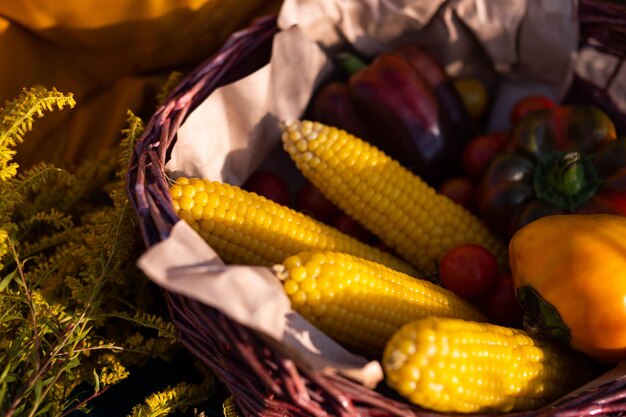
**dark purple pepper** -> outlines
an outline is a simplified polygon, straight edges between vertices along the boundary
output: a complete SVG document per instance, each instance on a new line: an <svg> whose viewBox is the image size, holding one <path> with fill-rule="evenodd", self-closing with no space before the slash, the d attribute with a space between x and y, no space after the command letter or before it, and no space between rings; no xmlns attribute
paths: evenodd
<svg viewBox="0 0 626 417"><path fill-rule="evenodd" d="M421 75L398 54L381 54L370 65L359 70L351 76L348 85L351 99L361 119L366 120L374 134L375 144L392 157L421 177L431 185L436 186L444 179L449 177L458 171L460 150L449 130L450 124L445 113L441 111L439 103L430 85Z"/></svg>

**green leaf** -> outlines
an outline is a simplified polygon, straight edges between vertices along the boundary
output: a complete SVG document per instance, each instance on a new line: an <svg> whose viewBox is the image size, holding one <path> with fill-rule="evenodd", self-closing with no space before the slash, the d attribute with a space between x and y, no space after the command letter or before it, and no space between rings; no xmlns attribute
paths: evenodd
<svg viewBox="0 0 626 417"><path fill-rule="evenodd" d="M17 416L21 416L22 414L25 410L26 405L22 402L22 404L18 406L15 410L14 415Z"/></svg>
<svg viewBox="0 0 626 417"><path fill-rule="evenodd" d="M16 280L17 274L17 270L13 270L3 278L0 282L0 292L4 291L11 282L11 281Z"/></svg>
<svg viewBox="0 0 626 417"><path fill-rule="evenodd" d="M66 367L67 370L70 370L80 365L80 360L78 356L75 356L77 357L73 357L70 361L67 362L65 367Z"/></svg>
<svg viewBox="0 0 626 417"><path fill-rule="evenodd" d="M11 363L9 362L0 376L0 383L5 383L8 375L11 369ZM1 396L0 396L1 399L3 397Z"/></svg>
<svg viewBox="0 0 626 417"><path fill-rule="evenodd" d="M23 321L25 320L23 316L19 315L7 315L2 317L2 321L6 322L13 321Z"/></svg>
<svg viewBox="0 0 626 417"><path fill-rule="evenodd" d="M43 390L44 382L40 380L39 380L37 381L36 381L34 386L35 398L34 402L40 402Z"/></svg>
<svg viewBox="0 0 626 417"><path fill-rule="evenodd" d="M77 338L78 340L82 340L86 338L91 331L93 327L91 326L86 328L81 332L77 334Z"/></svg>
<svg viewBox="0 0 626 417"><path fill-rule="evenodd" d="M40 316L39 319L42 322L43 326L40 326L40 331L41 335L44 335L57 332L58 333L60 329L58 329L56 322L47 317L43 316Z"/></svg>
<svg viewBox="0 0 626 417"><path fill-rule="evenodd" d="M100 389L100 379L98 374L94 368L93 372L94 380L94 388L95 392L98 392Z"/></svg>
<svg viewBox="0 0 626 417"><path fill-rule="evenodd" d="M54 376L50 376L52 377L47 378L42 381L44 386L50 385L54 381L56 377Z"/></svg>
<svg viewBox="0 0 626 417"><path fill-rule="evenodd" d="M6 393L8 385L8 383L7 382L4 382L0 383L0 406L3 406L3 403L6 398Z"/></svg>
<svg viewBox="0 0 626 417"><path fill-rule="evenodd" d="M37 412L33 415L36 416L47 414L53 405L53 403L51 402L49 403L48 403L39 408Z"/></svg>

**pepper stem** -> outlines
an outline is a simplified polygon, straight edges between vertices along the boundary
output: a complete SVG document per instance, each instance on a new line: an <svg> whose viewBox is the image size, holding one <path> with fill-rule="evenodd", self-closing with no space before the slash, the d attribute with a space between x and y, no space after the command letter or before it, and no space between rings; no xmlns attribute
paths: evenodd
<svg viewBox="0 0 626 417"><path fill-rule="evenodd" d="M342 52L337 54L336 58L340 66L351 75L366 67L367 65L365 61L353 54L348 52Z"/></svg>
<svg viewBox="0 0 626 417"><path fill-rule="evenodd" d="M548 180L551 186L558 192L567 196L572 196L578 194L586 185L586 178L585 171L580 152L569 152L562 156L554 165L549 175Z"/></svg>
<svg viewBox="0 0 626 417"><path fill-rule="evenodd" d="M586 203L597 191L601 183L592 160L590 156L579 151L563 152L557 151L549 154L538 163L534 178L534 189L537 197L549 203L573 212Z"/></svg>
<svg viewBox="0 0 626 417"><path fill-rule="evenodd" d="M535 289L529 286L522 286L517 289L516 295L524 312L524 327L527 332L534 336L551 338L566 344L570 342L570 330L563 321L557 309L543 298Z"/></svg>

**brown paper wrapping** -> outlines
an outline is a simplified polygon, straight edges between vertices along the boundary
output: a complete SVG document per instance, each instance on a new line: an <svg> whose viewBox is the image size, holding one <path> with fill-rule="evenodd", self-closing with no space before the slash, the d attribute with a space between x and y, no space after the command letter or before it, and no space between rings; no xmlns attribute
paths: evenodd
<svg viewBox="0 0 626 417"><path fill-rule="evenodd" d="M571 75L576 48L577 32L573 6L569 0L457 0L285 0L278 20L281 31L275 36L270 63L244 79L218 89L190 115L180 129L166 171L171 178L196 176L240 185L279 143L278 121L299 119L316 88L333 67L326 54L350 44L363 54L372 56L391 47L394 43L411 39L427 42L453 75L471 74L492 83L497 81L501 86L511 85L497 101L500 111L505 112L515 91L529 91L535 88L557 97L564 92ZM178 222L168 239L150 248L138 262L142 270L160 286L217 308L234 320L254 329L308 369L324 372L338 372L373 387L382 379L381 365L349 353L292 311L279 283L268 268L223 265L212 249L184 222Z"/></svg>

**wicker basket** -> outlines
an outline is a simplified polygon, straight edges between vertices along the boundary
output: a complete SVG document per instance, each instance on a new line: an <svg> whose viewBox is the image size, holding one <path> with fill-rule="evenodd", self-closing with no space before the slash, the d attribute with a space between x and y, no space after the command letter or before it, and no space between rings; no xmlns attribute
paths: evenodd
<svg viewBox="0 0 626 417"><path fill-rule="evenodd" d="M344 377L313 374L298 368L293 361L283 357L259 338L255 333L225 317L221 312L178 294L164 291L172 319L179 330L181 339L186 348L213 371L232 395L240 415L281 416L436 416L440 414L423 410L411 405L389 392L383 393L371 390ZM232 35L218 53L211 57L185 78L150 120L132 155L127 177L128 195L137 215L144 243L149 247L165 239L178 219L170 202L164 167L178 130L187 115L218 87L251 73L269 61L272 38L278 30L275 17L265 17L256 21L248 28ZM626 5L595 0L579 0L580 46L590 46L620 58L626 55ZM571 398L566 398L542 409L508 416L573 416L626 415L626 378L610 379L606 384ZM626 116L615 109L603 90L576 78L567 100L592 103L601 107L614 118L621 133L626 126Z"/></svg>

